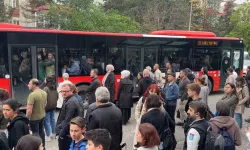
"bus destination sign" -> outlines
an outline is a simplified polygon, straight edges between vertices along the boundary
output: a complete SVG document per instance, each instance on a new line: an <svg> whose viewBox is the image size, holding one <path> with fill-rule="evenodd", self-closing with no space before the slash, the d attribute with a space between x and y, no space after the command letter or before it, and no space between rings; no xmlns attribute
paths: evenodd
<svg viewBox="0 0 250 150"><path fill-rule="evenodd" d="M218 46L218 42L216 41L211 41L203 40L199 40L198 42L197 40L197 45L200 46Z"/></svg>

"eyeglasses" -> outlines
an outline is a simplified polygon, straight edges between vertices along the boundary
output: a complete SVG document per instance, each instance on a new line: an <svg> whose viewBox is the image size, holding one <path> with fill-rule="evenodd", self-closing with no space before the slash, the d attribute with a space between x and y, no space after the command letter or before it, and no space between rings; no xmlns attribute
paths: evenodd
<svg viewBox="0 0 250 150"><path fill-rule="evenodd" d="M67 93L71 91L69 90L67 91L59 91L62 93Z"/></svg>

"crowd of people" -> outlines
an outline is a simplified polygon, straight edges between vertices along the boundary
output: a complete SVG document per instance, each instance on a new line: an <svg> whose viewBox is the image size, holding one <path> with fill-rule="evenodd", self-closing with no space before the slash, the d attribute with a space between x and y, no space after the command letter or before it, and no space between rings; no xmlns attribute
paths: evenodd
<svg viewBox="0 0 250 150"><path fill-rule="evenodd" d="M64 81L57 86L55 75L47 76L45 82L45 87L41 88L38 79L34 79L30 80L28 87L31 92L27 99L27 106L26 115L19 110L20 106L18 101L10 98L6 90L0 88L0 149L7 150L45 150L45 143L57 139L59 150L120 150L127 144L131 144L133 149L142 150L175 150L177 142L174 135L176 126L183 126L185 138L183 149L192 150L200 150L213 148L224 149L233 149L241 144L242 115L246 107L250 107L249 98L250 74L250 66L248 67L246 77L239 77L232 66L227 69L228 76L224 88L224 96L216 103L216 112L211 112L208 103L208 96L210 92L208 85L209 82L208 71L206 67L201 68L202 75L196 79L191 70L187 68L180 71L179 77L176 77L176 72L171 68L171 64L167 62L165 76L163 76L158 64L154 64L153 71L148 65L142 72L138 73L135 87L131 78L130 71L124 69L121 73L121 78L117 93L117 99L116 101L114 65L106 65L106 74L100 82L97 69L92 69L90 73L92 81L88 87L81 89L85 96L78 95L78 88L70 81L69 74L64 73L63 76ZM137 92L140 97L135 107L135 116L136 124L133 143L122 143L123 132L122 127L128 123L131 117L131 109L133 106L133 92ZM55 118L55 111L58 106L61 108L57 120ZM250 141L250 129L246 128L246 134ZM250 118L244 121L250 122Z"/></svg>

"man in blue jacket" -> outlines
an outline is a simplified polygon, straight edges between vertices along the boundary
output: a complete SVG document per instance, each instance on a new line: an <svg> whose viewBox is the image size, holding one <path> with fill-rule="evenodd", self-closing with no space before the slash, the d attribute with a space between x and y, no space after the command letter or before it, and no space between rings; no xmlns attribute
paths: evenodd
<svg viewBox="0 0 250 150"><path fill-rule="evenodd" d="M171 74L170 72L167 76L168 83L165 86L163 90L163 92L164 92L166 96L165 99L165 103L166 103L164 107L165 107L165 109L169 114L171 118L175 121L175 115L176 105L179 94L179 88L175 81L175 74L173 71Z"/></svg>

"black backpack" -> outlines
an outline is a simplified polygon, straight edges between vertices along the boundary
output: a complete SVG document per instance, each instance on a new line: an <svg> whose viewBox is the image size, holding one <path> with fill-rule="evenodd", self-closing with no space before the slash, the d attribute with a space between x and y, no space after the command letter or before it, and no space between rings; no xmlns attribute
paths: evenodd
<svg viewBox="0 0 250 150"><path fill-rule="evenodd" d="M176 138L175 140L175 136L171 131L169 127L164 130L163 138L164 136L163 141L163 150L175 150L177 143Z"/></svg>
<svg viewBox="0 0 250 150"><path fill-rule="evenodd" d="M77 107L77 116L79 116L83 118L84 118L84 113L85 115L84 111L84 107L85 107L83 103L82 103L77 100L73 100Z"/></svg>

